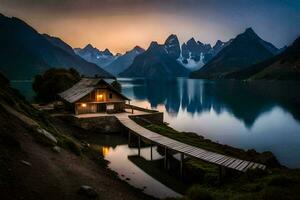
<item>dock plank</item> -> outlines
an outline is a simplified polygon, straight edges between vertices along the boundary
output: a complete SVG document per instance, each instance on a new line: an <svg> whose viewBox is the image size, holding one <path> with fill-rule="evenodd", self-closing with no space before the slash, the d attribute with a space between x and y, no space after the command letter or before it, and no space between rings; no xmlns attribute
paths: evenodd
<svg viewBox="0 0 300 200"><path fill-rule="evenodd" d="M124 115L120 116L116 116L120 123L121 123L129 130L133 133L139 135L144 139L150 140L151 142L165 147L176 152L184 153L185 156L189 156L218 165L228 168L230 168L238 171L245 172L249 169L256 169L256 168L264 170L266 169L266 166L261 164L252 162L231 157L217 153L213 152L190 145L181 142L161 135L145 128L139 125L130 119L128 115Z"/></svg>

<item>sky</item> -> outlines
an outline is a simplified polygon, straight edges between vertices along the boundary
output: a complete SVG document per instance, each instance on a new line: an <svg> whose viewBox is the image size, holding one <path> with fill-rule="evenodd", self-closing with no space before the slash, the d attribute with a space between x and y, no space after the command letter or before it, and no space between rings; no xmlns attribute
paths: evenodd
<svg viewBox="0 0 300 200"><path fill-rule="evenodd" d="M8 16L14 16L20 18L35 28L41 33L46 33L58 37L62 39L73 47L83 47L89 43L101 50L107 48L116 53L123 53L137 45L147 49L151 41L157 41L162 44L168 36L172 33L177 35L181 43L186 41L192 37L204 43L209 43L213 46L217 40L227 41L243 31L248 27L252 27L257 34L264 39L272 43L279 48L292 43L300 34L300 0L0 0L0 12Z"/></svg>

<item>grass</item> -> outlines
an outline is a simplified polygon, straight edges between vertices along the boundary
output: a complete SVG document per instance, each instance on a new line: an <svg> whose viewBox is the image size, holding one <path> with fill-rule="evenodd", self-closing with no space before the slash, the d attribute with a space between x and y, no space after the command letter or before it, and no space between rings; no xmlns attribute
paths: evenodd
<svg viewBox="0 0 300 200"><path fill-rule="evenodd" d="M206 139L194 133L180 132L173 129L165 124L160 125L148 123L143 120L136 118L134 120L141 125L150 130L179 141L211 151L233 156L239 158L267 164L269 170L250 170L246 173L240 173L232 171L227 171L221 183L218 174L218 168L214 165L195 159L191 158L186 159L184 166L184 170L185 174L188 178L188 184L191 188L186 191L186 194L181 200L206 199L237 200L239 199L254 200L293 200L300 199L300 170L296 169L289 169L281 166L278 162L276 158L271 152L259 153L253 150L247 151L216 143Z"/></svg>

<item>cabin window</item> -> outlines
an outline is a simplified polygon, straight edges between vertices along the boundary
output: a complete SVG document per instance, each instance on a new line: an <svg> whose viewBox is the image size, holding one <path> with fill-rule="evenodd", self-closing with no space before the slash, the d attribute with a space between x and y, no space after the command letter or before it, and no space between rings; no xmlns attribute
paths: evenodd
<svg viewBox="0 0 300 200"><path fill-rule="evenodd" d="M96 98L98 102L99 101L103 101L103 94L97 94Z"/></svg>
<svg viewBox="0 0 300 200"><path fill-rule="evenodd" d="M112 99L112 93L109 93L109 98Z"/></svg>

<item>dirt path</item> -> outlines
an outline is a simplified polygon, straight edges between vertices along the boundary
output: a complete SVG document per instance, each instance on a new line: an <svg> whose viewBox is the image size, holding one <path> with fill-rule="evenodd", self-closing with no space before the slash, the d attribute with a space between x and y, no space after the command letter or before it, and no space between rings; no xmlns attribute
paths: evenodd
<svg viewBox="0 0 300 200"><path fill-rule="evenodd" d="M143 194L134 190L128 185L115 178L109 170L100 167L84 156L79 157L67 151L62 149L60 153L54 152L50 146L44 146L36 142L36 141L30 133L15 117L1 110L0 121L0 181L0 189L1 199L11 200L12 199L41 199L49 200L70 199L74 200L81 199L86 199L86 197L79 195L77 192L82 185L88 185L94 188L99 195L99 199L118 200L125 199L151 199Z"/></svg>

